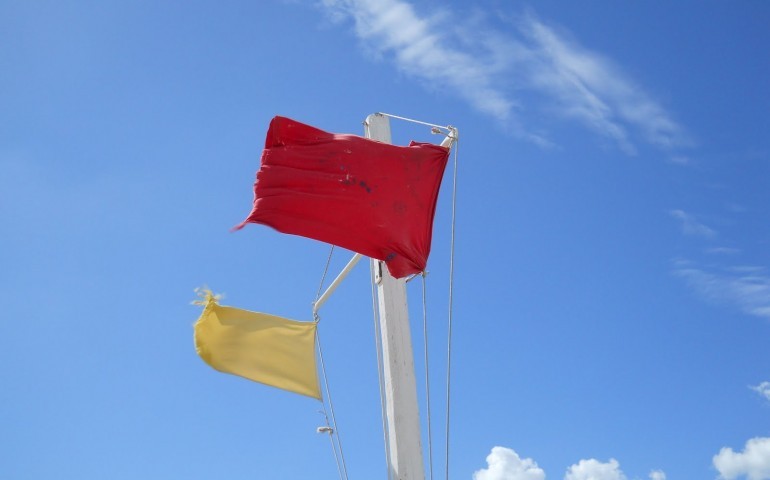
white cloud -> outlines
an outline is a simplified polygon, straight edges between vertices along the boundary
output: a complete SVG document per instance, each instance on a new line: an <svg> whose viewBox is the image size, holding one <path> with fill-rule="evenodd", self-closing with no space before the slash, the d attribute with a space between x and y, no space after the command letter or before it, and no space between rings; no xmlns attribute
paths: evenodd
<svg viewBox="0 0 770 480"><path fill-rule="evenodd" d="M709 227L699 222L694 216L683 211L676 209L668 212L671 216L680 220L683 233L689 235L706 237L710 238L716 236L716 231Z"/></svg>
<svg viewBox="0 0 770 480"><path fill-rule="evenodd" d="M770 381L763 381L758 385L749 387L765 398L770 401Z"/></svg>
<svg viewBox="0 0 770 480"><path fill-rule="evenodd" d="M445 29L439 26L441 22L440 15L428 19L418 16L411 4L400 0L323 0L322 4L338 18L348 16L353 19L357 36L376 54L391 54L398 67L408 74L444 86L448 86L479 110L501 120L507 119L514 103L511 97L493 84L494 66L487 63L484 58L469 52L448 47Z"/></svg>
<svg viewBox="0 0 770 480"><path fill-rule="evenodd" d="M517 16L512 28L500 29L482 12L440 12L430 17L420 16L412 4L404 0L322 0L321 4L334 20L352 19L356 34L373 56L389 58L402 71L435 87L448 88L476 109L510 125L521 136L541 145L552 144L536 124L544 105L532 105L539 100L559 116L574 120L603 136L612 139L624 152L636 153L635 136L668 152L688 144L684 131L656 101L609 60L583 47L567 33L558 32L531 14ZM524 92L536 94L524 97Z"/></svg>
<svg viewBox="0 0 770 480"><path fill-rule="evenodd" d="M665 111L607 59L584 48L566 35L561 35L531 15L522 22L524 32L531 41L535 54L531 56L532 70L531 79L535 87L556 99L561 111L567 116L575 118L588 127L607 137L614 139L623 150L632 154L636 150L629 138L628 127L639 129L648 142L666 149L686 144L682 128L675 123Z"/></svg>
<svg viewBox="0 0 770 480"><path fill-rule="evenodd" d="M757 437L747 441L743 452L736 453L731 448L727 447L722 448L718 454L713 457L713 465L718 470L720 477L726 480L732 480L744 475L749 480L770 480L770 438L766 437Z"/></svg>
<svg viewBox="0 0 770 480"><path fill-rule="evenodd" d="M545 472L537 466L536 462L528 457L523 459L513 450L508 448L496 446L492 448L491 452L486 459L489 468L476 471L473 475L473 480L545 480Z"/></svg>
<svg viewBox="0 0 770 480"><path fill-rule="evenodd" d="M691 263L679 260L674 267L674 274L681 277L700 295L707 300L734 305L747 314L770 319L770 278L762 267L740 267L717 272L705 270Z"/></svg>
<svg viewBox="0 0 770 480"><path fill-rule="evenodd" d="M497 446L492 448L491 452L486 459L488 467L474 472L472 480L545 480L546 474L532 458L521 458L513 449ZM628 480L621 470L617 460L611 458L606 464L595 459L584 459L568 467L563 480ZM650 480L666 480L666 474L661 470L652 470L649 475Z"/></svg>
<svg viewBox="0 0 770 480"><path fill-rule="evenodd" d="M650 472L649 476L650 480L666 480L666 476L664 472L660 470L654 470Z"/></svg>
<svg viewBox="0 0 770 480"><path fill-rule="evenodd" d="M705 252L709 254L715 254L732 255L741 253L740 249L729 247L714 247L712 248L705 249Z"/></svg>
<svg viewBox="0 0 770 480"><path fill-rule="evenodd" d="M617 460L611 459L606 463L602 463L595 459L589 459L585 460L581 460L576 464L570 466L563 480L626 480L626 477L620 469Z"/></svg>

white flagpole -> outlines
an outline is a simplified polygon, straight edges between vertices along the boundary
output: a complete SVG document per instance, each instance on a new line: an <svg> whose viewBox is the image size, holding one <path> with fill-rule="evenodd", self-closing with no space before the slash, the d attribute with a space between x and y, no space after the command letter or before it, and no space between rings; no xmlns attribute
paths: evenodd
<svg viewBox="0 0 770 480"><path fill-rule="evenodd" d="M405 279L395 279L390 275L384 262L372 258L373 267L378 291L380 328L383 353L383 362L384 386L389 448L389 478L397 480L424 480L425 476L421 443L420 422L406 292ZM365 123L366 137L386 143L391 143L391 131L388 117L380 114L372 114L367 117Z"/></svg>

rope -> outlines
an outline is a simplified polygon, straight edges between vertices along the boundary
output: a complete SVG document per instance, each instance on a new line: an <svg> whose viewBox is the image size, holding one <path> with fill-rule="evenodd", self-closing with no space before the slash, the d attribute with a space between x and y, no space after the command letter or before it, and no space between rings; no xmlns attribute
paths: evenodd
<svg viewBox="0 0 770 480"><path fill-rule="evenodd" d="M381 335L379 320L379 311L377 307L378 296L375 284L375 272L374 268L376 261L372 259L370 266L372 297L372 304L374 324L374 331L377 359L377 368L381 405L381 412L385 450L385 460L388 480L392 480L392 472L390 466L390 447L389 434L385 401L384 377L383 370L384 366L382 350Z"/></svg>
<svg viewBox="0 0 770 480"><path fill-rule="evenodd" d="M450 435L450 403L451 381L451 352L452 324L453 300L454 261L455 241L456 209L457 185L459 139L456 139L454 162L452 201L451 235L450 254L449 285L448 335L447 336L447 357L446 400L446 433L445 464L446 480L449 480L449 457Z"/></svg>
<svg viewBox="0 0 770 480"><path fill-rule="evenodd" d="M400 116L390 114L382 112L378 112L379 115L387 116L388 117L415 123L446 130L451 131L451 130L448 126L444 126L430 123Z"/></svg>
<svg viewBox="0 0 770 480"><path fill-rule="evenodd" d="M426 275L423 271L422 277L423 323L424 350L425 385L426 391L427 434L428 438L429 468L429 479L433 480L433 459L432 438L431 427L432 423L431 418L431 407L429 365L428 344L427 308L426 289Z"/></svg>
<svg viewBox="0 0 770 480"><path fill-rule="evenodd" d="M323 380L332 420L333 428L329 424L329 416L326 407L326 403L322 401L323 413L328 431L335 461L340 479L344 480L348 479L340 435L336 420L332 399L328 383L328 379L325 367L320 339L320 335L317 329L316 334L316 341L318 348ZM323 286L330 264L334 249L332 244L319 285L315 299L316 303L320 297ZM320 318L316 312L314 312L314 321L319 322Z"/></svg>
<svg viewBox="0 0 770 480"><path fill-rule="evenodd" d="M321 429L319 426L318 432L321 433L325 432L329 434L329 438L331 446L333 450L335 461L340 479L344 479L343 474L338 456L336 447L334 439L334 428L330 425L328 415L325 408L319 412L324 415L326 427Z"/></svg>
<svg viewBox="0 0 770 480"><path fill-rule="evenodd" d="M328 383L321 345L319 333L316 331L316 342L318 346L323 379L326 393L326 397L328 400L333 426L337 441L337 448L339 448L339 457L341 460L341 468L340 465L340 461L337 457L337 451L334 447L334 442L332 442L335 458L340 476L344 480L348 479L346 466L342 448L341 439L337 425L333 404ZM326 407L324 403L324 413L326 416Z"/></svg>
<svg viewBox="0 0 770 480"><path fill-rule="evenodd" d="M334 245L331 245L330 251L327 260L322 276L317 293L315 300L317 302L320 297L323 286L328 270L334 249Z"/></svg>

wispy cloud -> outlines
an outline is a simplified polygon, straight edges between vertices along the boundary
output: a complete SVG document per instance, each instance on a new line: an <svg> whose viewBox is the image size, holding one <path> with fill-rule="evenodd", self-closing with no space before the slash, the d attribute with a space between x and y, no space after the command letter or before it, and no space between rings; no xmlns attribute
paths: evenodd
<svg viewBox="0 0 770 480"><path fill-rule="evenodd" d="M554 29L541 22L531 14L521 21L521 30L526 36L533 54L530 58L531 79L535 87L557 100L560 109L565 115L573 117L599 133L615 140L621 148L631 154L636 150L629 138L629 127L639 130L648 142L667 150L687 143L683 130L664 109L623 73L608 59L583 47L567 34L560 34Z"/></svg>
<svg viewBox="0 0 770 480"><path fill-rule="evenodd" d="M738 248L726 247L715 247L711 248L704 249L705 253L711 254L722 255L733 255L738 254L742 251Z"/></svg>
<svg viewBox="0 0 770 480"><path fill-rule="evenodd" d="M770 401L770 381L762 381L759 385L755 386L750 386L749 388L757 393L769 401Z"/></svg>
<svg viewBox="0 0 770 480"><path fill-rule="evenodd" d="M691 159L689 157L682 155L674 155L669 159L672 163L680 165L688 165L691 163Z"/></svg>
<svg viewBox="0 0 770 480"><path fill-rule="evenodd" d="M731 448L727 447L722 448L718 454L713 457L713 464L720 474L720 478L727 480L733 480L739 477L745 476L748 480L761 480L770 479L770 438L766 437L757 437L747 441L743 452L734 452Z"/></svg>
<svg viewBox="0 0 770 480"><path fill-rule="evenodd" d="M698 221L694 215L686 213L682 210L677 209L669 211L669 214L680 221L683 234L705 237L713 237L716 235L716 231L702 223Z"/></svg>
<svg viewBox="0 0 770 480"><path fill-rule="evenodd" d="M699 295L708 300L732 305L738 307L743 313L770 319L770 278L763 267L747 266L707 271L705 267L701 267L690 262L679 260L675 262L674 274L683 278Z"/></svg>
<svg viewBox="0 0 770 480"><path fill-rule="evenodd" d="M353 19L357 36L364 41L369 49L378 55L391 54L398 67L407 73L418 78L450 87L481 111L501 120L508 119L514 103L512 98L494 84L495 67L489 63L488 56L476 56L472 51L453 49L448 44L442 18L438 15L431 18L420 17L411 4L400 0L323 0L322 4L338 19L349 17Z"/></svg>
<svg viewBox="0 0 770 480"><path fill-rule="evenodd" d="M323 7L336 20L352 19L356 35L373 55L390 59L401 71L435 87L448 88L476 109L510 125L519 135L542 145L551 144L543 125L537 126L537 120L546 112L574 121L613 141L628 154L636 153L635 142L642 141L673 154L675 149L689 143L684 130L658 102L609 59L584 47L568 33L548 25L532 13L520 15L504 30L482 13L476 11L464 14L441 12L429 17L420 15L412 4L404 0L322 0ZM675 159L686 158L678 154Z"/></svg>

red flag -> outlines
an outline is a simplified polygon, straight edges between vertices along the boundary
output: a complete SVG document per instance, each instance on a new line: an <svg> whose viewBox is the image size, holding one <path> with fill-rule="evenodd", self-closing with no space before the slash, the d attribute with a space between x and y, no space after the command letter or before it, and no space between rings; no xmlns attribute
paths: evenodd
<svg viewBox="0 0 770 480"><path fill-rule="evenodd" d="M267 135L260 168L256 176L253 210L244 222L235 228L240 229L247 223L257 223L270 226L281 232L298 235L330 243L386 262L392 276L398 278L423 271L430 251L433 219L440 184L449 154L449 149L434 144L413 142L408 147L391 145L354 135L329 133L281 116L272 119Z"/></svg>

